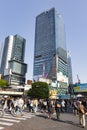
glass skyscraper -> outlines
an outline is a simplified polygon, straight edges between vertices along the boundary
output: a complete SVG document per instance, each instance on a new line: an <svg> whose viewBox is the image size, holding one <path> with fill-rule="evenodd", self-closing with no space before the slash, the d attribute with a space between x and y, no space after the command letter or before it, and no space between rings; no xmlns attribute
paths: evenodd
<svg viewBox="0 0 87 130"><path fill-rule="evenodd" d="M67 52L67 56L68 68L68 82L69 84L73 84L73 80L72 71L72 67L71 56L70 51Z"/></svg>
<svg viewBox="0 0 87 130"><path fill-rule="evenodd" d="M40 14L36 17L35 34L35 38L34 55L34 61L33 72L33 76L34 80L38 80L38 78L43 77L60 82L66 82L67 84L68 80L67 63L67 55L66 44L65 33L65 29L62 17L55 9L56 8L53 8Z"/></svg>
<svg viewBox="0 0 87 130"><path fill-rule="evenodd" d="M1 43L0 46L0 69L1 69L1 64L3 51L4 43ZM1 74L1 70L0 70L0 74Z"/></svg>
<svg viewBox="0 0 87 130"><path fill-rule="evenodd" d="M10 84L14 84L18 85L25 84L25 78L27 70L27 64L24 63L25 46L26 40L20 36L18 35L12 36L14 35L11 35L7 37L6 36L3 50L3 52L1 64L1 73L4 79L6 79L9 83Z"/></svg>

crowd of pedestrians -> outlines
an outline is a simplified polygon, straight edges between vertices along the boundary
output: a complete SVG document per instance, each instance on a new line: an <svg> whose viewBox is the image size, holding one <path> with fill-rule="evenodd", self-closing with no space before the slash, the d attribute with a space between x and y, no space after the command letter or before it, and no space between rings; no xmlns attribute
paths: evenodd
<svg viewBox="0 0 87 130"><path fill-rule="evenodd" d="M87 99L75 99L71 100L57 99L39 99L39 100L36 98L32 99L30 98L24 99L21 97L15 97L17 98L12 97L8 97L6 98L4 97L0 99L0 106L2 106L3 110L8 109L10 112L13 108L17 114L17 112L20 112L21 115L23 115L23 109L26 108L27 108L28 111L33 113L40 112L46 114L46 116L48 119L52 118L52 116L55 112L57 120L60 120L61 114L62 113L66 113L70 111L70 109L71 108L72 108L71 110L74 110L72 111L74 115L79 117L79 124L82 125L83 129L86 125L86 121L85 118L87 111Z"/></svg>
<svg viewBox="0 0 87 130"><path fill-rule="evenodd" d="M14 114L16 114L20 113L22 116L23 112L22 112L24 105L24 101L22 97L16 97L16 98L8 96L9 97L4 97L0 98L0 107L2 110L4 114L5 110L9 111L7 112L12 112L12 110L14 110Z"/></svg>
<svg viewBox="0 0 87 130"><path fill-rule="evenodd" d="M39 111L43 113L48 113L48 118L51 118L51 115L56 112L58 111L57 108L59 106L55 105L59 102L59 103L61 107L59 109L60 112L66 112L67 110L67 103L68 105L67 101L63 100L55 99L57 100L47 99L41 99L39 100L35 99L31 99L29 98L26 103L29 110L29 112L35 112Z"/></svg>
<svg viewBox="0 0 87 130"><path fill-rule="evenodd" d="M39 111L45 114L46 112L47 114L48 119L52 117L53 113L57 114L56 115L57 120L60 120L61 113L65 113L70 112L70 108L72 112L76 117L78 114L79 119L79 123L84 129L86 125L86 121L85 118L87 117L85 117L87 113L87 99L75 99L71 100L57 99L56 100L48 99L47 100L45 99L42 100L40 99L41 100L33 99L34 100L28 99L27 105L29 108L29 112L35 112Z"/></svg>

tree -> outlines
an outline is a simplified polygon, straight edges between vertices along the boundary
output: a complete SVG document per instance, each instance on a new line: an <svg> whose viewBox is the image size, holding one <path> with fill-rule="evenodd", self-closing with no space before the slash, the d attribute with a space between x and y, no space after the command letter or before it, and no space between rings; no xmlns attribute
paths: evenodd
<svg viewBox="0 0 87 130"><path fill-rule="evenodd" d="M6 80L0 79L0 88L4 89L8 87L8 82Z"/></svg>
<svg viewBox="0 0 87 130"><path fill-rule="evenodd" d="M36 98L40 99L49 98L49 85L47 83L43 82L34 82L36 83L32 83L32 87L28 92L28 96L30 96L32 98Z"/></svg>

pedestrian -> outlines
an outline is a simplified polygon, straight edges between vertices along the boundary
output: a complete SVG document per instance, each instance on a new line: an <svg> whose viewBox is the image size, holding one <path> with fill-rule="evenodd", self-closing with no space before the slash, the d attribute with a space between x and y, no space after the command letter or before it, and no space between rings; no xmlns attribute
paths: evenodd
<svg viewBox="0 0 87 130"><path fill-rule="evenodd" d="M75 101L73 103L74 115L77 116L78 112L77 104L77 100L73 100Z"/></svg>
<svg viewBox="0 0 87 130"><path fill-rule="evenodd" d="M80 126L81 124L84 129L86 125L85 116L85 115L87 111L85 107L84 106L81 101L78 101L78 108L79 116L79 120Z"/></svg>
<svg viewBox="0 0 87 130"><path fill-rule="evenodd" d="M23 113L22 109L24 105L24 101L23 98L19 98L19 97L15 100L14 105L16 108L16 112L18 116L20 112L21 115L23 115Z"/></svg>
<svg viewBox="0 0 87 130"><path fill-rule="evenodd" d="M65 101L63 99L61 102L61 111L64 112L65 112Z"/></svg>
<svg viewBox="0 0 87 130"><path fill-rule="evenodd" d="M33 106L35 114L38 110L38 99L35 98L33 101L33 105L35 106Z"/></svg>
<svg viewBox="0 0 87 130"><path fill-rule="evenodd" d="M30 106L30 112L32 112L33 114L34 110L34 106L33 99L31 99Z"/></svg>
<svg viewBox="0 0 87 130"><path fill-rule="evenodd" d="M57 99L56 98L55 104L55 108L57 119L58 121L60 118L61 106L60 101Z"/></svg>
<svg viewBox="0 0 87 130"><path fill-rule="evenodd" d="M48 118L51 118L52 112L53 111L51 99L50 98L47 102L48 114Z"/></svg>
<svg viewBox="0 0 87 130"><path fill-rule="evenodd" d="M31 99L29 98L27 102L27 107L28 105L29 112L31 112L31 108L30 103L31 105Z"/></svg>
<svg viewBox="0 0 87 130"><path fill-rule="evenodd" d="M43 101L43 110L46 114L47 106L47 102L45 98Z"/></svg>

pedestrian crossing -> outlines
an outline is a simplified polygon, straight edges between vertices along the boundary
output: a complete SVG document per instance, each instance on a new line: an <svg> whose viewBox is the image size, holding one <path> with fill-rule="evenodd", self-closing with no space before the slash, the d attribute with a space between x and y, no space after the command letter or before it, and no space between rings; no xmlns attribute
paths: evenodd
<svg viewBox="0 0 87 130"><path fill-rule="evenodd" d="M30 113L26 112L25 113L24 111L23 116L18 115L20 116L13 116L10 114L4 113L6 114L2 117L0 117L0 130L5 130L3 129L7 127L5 126L11 126L15 124L13 123L21 123L19 122L24 121L30 118L35 117L35 114Z"/></svg>
<svg viewBox="0 0 87 130"><path fill-rule="evenodd" d="M0 130L4 129L4 127L0 127Z"/></svg>

